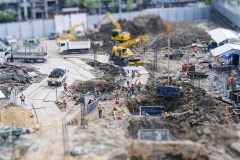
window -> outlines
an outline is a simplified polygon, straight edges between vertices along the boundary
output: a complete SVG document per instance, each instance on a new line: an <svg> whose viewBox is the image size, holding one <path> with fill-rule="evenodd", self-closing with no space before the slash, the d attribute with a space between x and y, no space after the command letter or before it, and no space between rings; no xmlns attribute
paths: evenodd
<svg viewBox="0 0 240 160"><path fill-rule="evenodd" d="M11 53L9 52L5 52L5 56Z"/></svg>
<svg viewBox="0 0 240 160"><path fill-rule="evenodd" d="M66 45L65 44L65 43L61 43L61 47Z"/></svg>
<svg viewBox="0 0 240 160"><path fill-rule="evenodd" d="M113 31L112 34L113 37L115 37L119 34L118 33L117 31Z"/></svg>
<svg viewBox="0 0 240 160"><path fill-rule="evenodd" d="M34 43L34 41L33 40L29 40L29 43Z"/></svg>

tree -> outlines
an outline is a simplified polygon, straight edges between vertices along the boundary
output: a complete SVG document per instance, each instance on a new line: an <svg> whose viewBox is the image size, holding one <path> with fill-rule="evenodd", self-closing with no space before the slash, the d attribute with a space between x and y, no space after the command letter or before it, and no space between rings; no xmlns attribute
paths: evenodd
<svg viewBox="0 0 240 160"><path fill-rule="evenodd" d="M11 22L16 20L16 19L11 10L6 10L8 11L0 11L0 23L7 22Z"/></svg>
<svg viewBox="0 0 240 160"><path fill-rule="evenodd" d="M132 11L133 10L132 6L133 0L127 0L126 3L126 11Z"/></svg>
<svg viewBox="0 0 240 160"><path fill-rule="evenodd" d="M205 4L208 5L212 4L211 3L210 0L205 0Z"/></svg>
<svg viewBox="0 0 240 160"><path fill-rule="evenodd" d="M78 0L65 0L65 3L66 7L79 6L80 5L80 1Z"/></svg>
<svg viewBox="0 0 240 160"><path fill-rule="evenodd" d="M79 0L82 5L86 8L89 9L95 7L97 7L97 3L98 4L96 0Z"/></svg>

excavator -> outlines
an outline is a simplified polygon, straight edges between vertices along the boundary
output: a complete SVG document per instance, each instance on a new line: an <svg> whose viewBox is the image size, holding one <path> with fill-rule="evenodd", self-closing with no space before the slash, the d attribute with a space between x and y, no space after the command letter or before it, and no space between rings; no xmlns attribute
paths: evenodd
<svg viewBox="0 0 240 160"><path fill-rule="evenodd" d="M75 40L76 38L74 34L75 29L80 26L82 26L84 30L84 31L86 35L86 30L84 22L77 24L73 26L70 30L64 31L63 34L62 33L59 37L60 40Z"/></svg>
<svg viewBox="0 0 240 160"><path fill-rule="evenodd" d="M130 33L128 32L122 31L121 28L120 24L111 16L109 12L108 12L95 24L94 25L96 29L99 25L101 23L107 18L110 20L115 27L116 28L112 30L112 33L111 40L115 41L124 42L130 39Z"/></svg>
<svg viewBox="0 0 240 160"><path fill-rule="evenodd" d="M150 40L150 39L149 35L145 34L145 35L138 36L138 37L127 41L119 44L115 46L114 45L112 49L112 53L110 56L110 60L113 61L114 64L117 65L123 66L123 67L128 65L133 66L142 66L143 64L143 63L142 59L138 57L134 57L134 53L127 47L129 47L136 44L140 43L144 43Z"/></svg>

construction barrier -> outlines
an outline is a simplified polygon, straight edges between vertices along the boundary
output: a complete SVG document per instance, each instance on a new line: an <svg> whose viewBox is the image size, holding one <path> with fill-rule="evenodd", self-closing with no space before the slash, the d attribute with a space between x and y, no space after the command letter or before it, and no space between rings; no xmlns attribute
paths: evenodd
<svg viewBox="0 0 240 160"><path fill-rule="evenodd" d="M92 111L96 108L97 108L97 107L99 103L99 99L94 100L91 104L89 104L86 109L86 114L90 113Z"/></svg>

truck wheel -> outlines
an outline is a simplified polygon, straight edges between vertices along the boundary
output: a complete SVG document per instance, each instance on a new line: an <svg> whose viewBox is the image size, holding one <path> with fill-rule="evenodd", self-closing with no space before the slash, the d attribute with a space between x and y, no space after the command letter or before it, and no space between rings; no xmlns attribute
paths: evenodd
<svg viewBox="0 0 240 160"><path fill-rule="evenodd" d="M31 63L34 63L34 60L30 60Z"/></svg>
<svg viewBox="0 0 240 160"><path fill-rule="evenodd" d="M87 52L85 50L81 50L80 52L81 54L85 54Z"/></svg>
<svg viewBox="0 0 240 160"><path fill-rule="evenodd" d="M68 54L67 50L65 50L64 49L63 54Z"/></svg>

